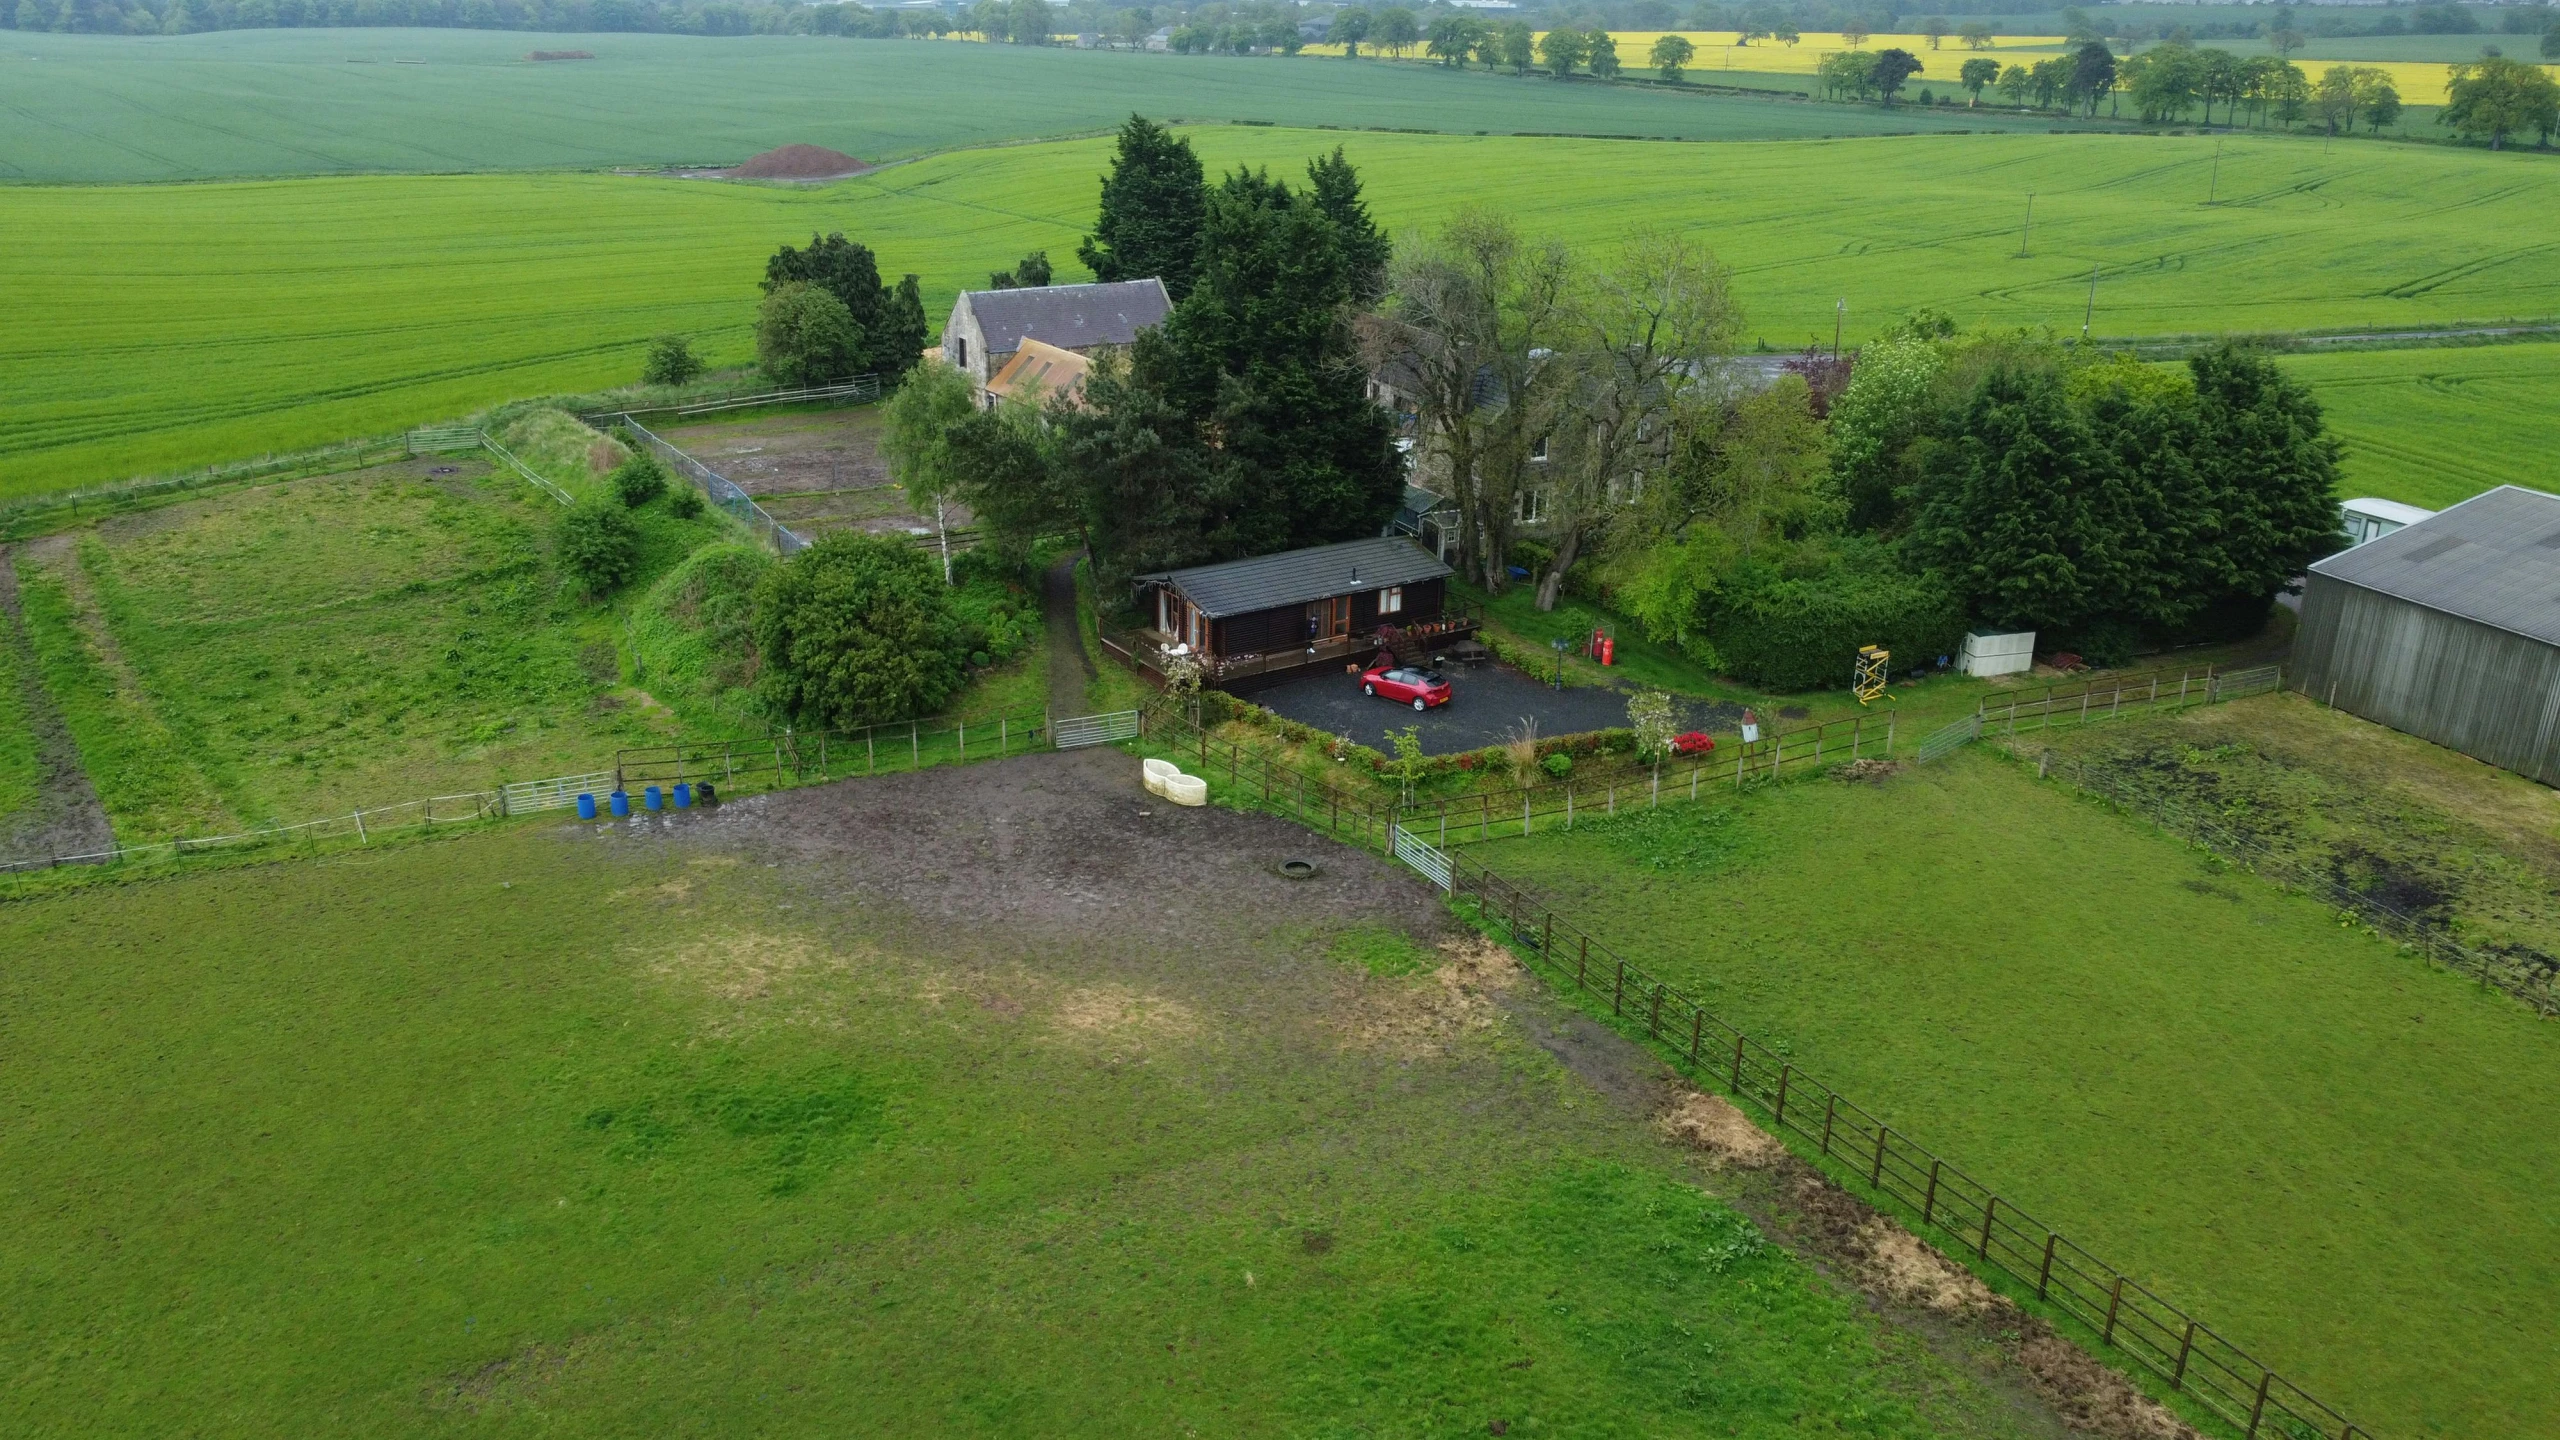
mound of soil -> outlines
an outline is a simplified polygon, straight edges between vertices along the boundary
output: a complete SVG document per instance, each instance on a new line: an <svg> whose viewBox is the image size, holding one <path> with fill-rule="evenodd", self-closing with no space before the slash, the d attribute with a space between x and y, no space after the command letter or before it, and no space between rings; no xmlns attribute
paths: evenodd
<svg viewBox="0 0 2560 1440"><path fill-rule="evenodd" d="M539 62L586 60L595 58L593 52L582 50L538 50L528 53L527 60Z"/></svg>
<svg viewBox="0 0 2560 1440"><path fill-rule="evenodd" d="M860 173L873 167L855 157L822 147L803 144L792 144L773 149L751 158L730 172L740 178L810 179L831 178Z"/></svg>

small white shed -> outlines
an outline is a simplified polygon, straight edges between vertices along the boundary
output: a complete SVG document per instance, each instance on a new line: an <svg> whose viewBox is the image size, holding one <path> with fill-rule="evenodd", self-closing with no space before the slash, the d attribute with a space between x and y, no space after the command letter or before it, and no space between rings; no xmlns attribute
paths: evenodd
<svg viewBox="0 0 2560 1440"><path fill-rule="evenodd" d="M1957 667L1961 673L1984 677L2026 672L2032 668L2035 631L2003 633L1969 632L1963 638Z"/></svg>

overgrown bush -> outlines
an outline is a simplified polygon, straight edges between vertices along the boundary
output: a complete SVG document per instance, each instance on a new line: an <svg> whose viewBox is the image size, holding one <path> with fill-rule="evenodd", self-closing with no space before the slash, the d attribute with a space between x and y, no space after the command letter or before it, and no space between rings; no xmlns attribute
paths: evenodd
<svg viewBox="0 0 2560 1440"><path fill-rule="evenodd" d="M688 485L677 485L670 496L668 506L669 512L678 519L691 520L701 515L705 507L705 502L701 492Z"/></svg>
<svg viewBox="0 0 2560 1440"><path fill-rule="evenodd" d="M643 381L648 384L673 386L686 384L700 375L705 368L704 362L691 351L688 338L680 335L661 335L651 342L643 367Z"/></svg>
<svg viewBox="0 0 2560 1440"><path fill-rule="evenodd" d="M802 723L845 729L928 714L945 703L963 680L962 629L934 562L906 541L849 531L829 534L770 571L757 591L754 640L763 664L760 688L775 710Z"/></svg>
<svg viewBox="0 0 2560 1440"><path fill-rule="evenodd" d="M554 525L553 546L557 565L591 597L603 597L629 580L639 564L640 532L625 507L612 502L597 500L583 503L564 513Z"/></svg>
<svg viewBox="0 0 2560 1440"><path fill-rule="evenodd" d="M625 507L635 509L645 505L664 493L667 484L664 472L653 457L644 453L635 453L613 470L609 478L609 485Z"/></svg>
<svg viewBox="0 0 2560 1440"><path fill-rule="evenodd" d="M696 552L651 586L635 606L630 636L642 683L659 698L684 710L689 701L746 714L747 693L758 677L759 656L754 637L755 598L761 580L776 563L767 551L743 542L716 544Z"/></svg>
<svg viewBox="0 0 2560 1440"><path fill-rule="evenodd" d="M1037 636L1044 622L1039 600L1027 582L1023 570L989 550L972 550L953 557L952 608L960 623L963 647L973 666L1000 664L1023 651Z"/></svg>

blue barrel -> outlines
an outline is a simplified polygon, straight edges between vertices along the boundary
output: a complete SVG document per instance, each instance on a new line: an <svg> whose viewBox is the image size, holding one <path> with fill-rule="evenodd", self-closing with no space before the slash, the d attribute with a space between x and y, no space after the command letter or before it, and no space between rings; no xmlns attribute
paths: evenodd
<svg viewBox="0 0 2560 1440"><path fill-rule="evenodd" d="M673 788L673 802L676 809L689 809L693 801L692 785L688 782L679 782Z"/></svg>
<svg viewBox="0 0 2560 1440"><path fill-rule="evenodd" d="M597 818L598 809L595 797L592 793L582 793L577 796L577 810L580 819L592 821Z"/></svg>
<svg viewBox="0 0 2560 1440"><path fill-rule="evenodd" d="M630 813L630 800L627 792L617 789L610 794L609 801L610 813L616 818L627 817Z"/></svg>
<svg viewBox="0 0 2560 1440"><path fill-rule="evenodd" d="M657 785L648 785L644 791L644 808L652 813L664 809L664 799L661 787Z"/></svg>

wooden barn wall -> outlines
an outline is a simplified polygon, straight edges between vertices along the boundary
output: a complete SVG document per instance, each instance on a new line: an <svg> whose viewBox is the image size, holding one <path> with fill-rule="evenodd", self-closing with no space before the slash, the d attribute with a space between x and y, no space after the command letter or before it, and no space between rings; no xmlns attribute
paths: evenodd
<svg viewBox="0 0 2560 1440"><path fill-rule="evenodd" d="M2560 786L2560 648L2317 574L2310 577L2290 670L2296 686L2309 697L2551 785Z"/></svg>

